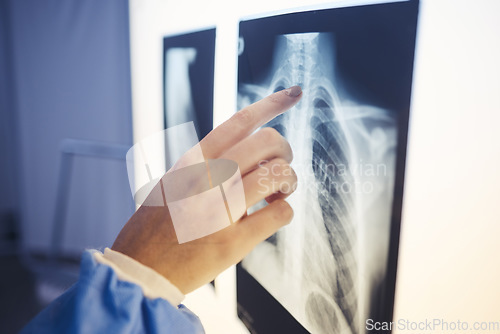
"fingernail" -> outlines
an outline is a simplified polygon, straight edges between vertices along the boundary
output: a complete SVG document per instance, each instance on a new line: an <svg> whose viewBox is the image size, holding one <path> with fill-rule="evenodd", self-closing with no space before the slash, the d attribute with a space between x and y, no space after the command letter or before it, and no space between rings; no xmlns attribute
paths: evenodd
<svg viewBox="0 0 500 334"><path fill-rule="evenodd" d="M302 92L302 90L300 86L293 86L289 88L284 90L284 93L287 95L291 97L298 97Z"/></svg>

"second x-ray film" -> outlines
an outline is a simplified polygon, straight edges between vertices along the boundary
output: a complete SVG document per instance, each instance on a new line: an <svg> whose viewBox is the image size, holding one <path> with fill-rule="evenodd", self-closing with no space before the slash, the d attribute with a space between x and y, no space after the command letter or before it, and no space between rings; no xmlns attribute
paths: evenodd
<svg viewBox="0 0 500 334"><path fill-rule="evenodd" d="M165 129L187 122L193 122L200 139L204 137L212 129L213 113L214 71L215 43L216 29L212 28L171 36L166 36L163 40L164 78L164 103Z"/></svg>
<svg viewBox="0 0 500 334"><path fill-rule="evenodd" d="M238 85L238 109L242 108L276 91L295 85L302 86L303 96L298 105L268 124L276 129L289 141L294 153L292 165L298 176L298 189L288 200L295 212L292 223L258 246L242 263L242 267L308 331L314 333L364 333L366 319L389 319L392 309L403 178L418 2L411 1L296 13L240 22Z"/></svg>

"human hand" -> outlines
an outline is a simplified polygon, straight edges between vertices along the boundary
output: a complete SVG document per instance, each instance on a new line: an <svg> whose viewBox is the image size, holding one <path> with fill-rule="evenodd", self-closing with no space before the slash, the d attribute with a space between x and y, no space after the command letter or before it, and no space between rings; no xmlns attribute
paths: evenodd
<svg viewBox="0 0 500 334"><path fill-rule="evenodd" d="M235 223L217 232L192 241L180 244L177 239L174 227L167 206L141 206L123 228L111 248L128 256L157 271L175 285L185 294L190 292L214 279L218 274L230 266L238 262L258 244L273 234L281 227L289 223L293 216L293 210L284 199L295 190L297 179L289 164L293 156L288 142L273 128L264 128L255 133L256 129L290 108L300 100L302 94L300 87L296 86L273 94L243 109L208 134L200 143L205 159L226 159L234 161L238 164L241 173L247 208L266 198L269 205L249 215L245 215Z"/></svg>

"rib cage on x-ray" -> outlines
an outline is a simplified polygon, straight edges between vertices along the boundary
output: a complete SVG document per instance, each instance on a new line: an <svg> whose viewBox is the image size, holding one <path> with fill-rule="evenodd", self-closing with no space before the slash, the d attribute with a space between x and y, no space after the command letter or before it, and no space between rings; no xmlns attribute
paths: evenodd
<svg viewBox="0 0 500 334"><path fill-rule="evenodd" d="M333 45L329 44L331 35L324 33L305 33L278 36L274 57L274 66L269 81L261 85L249 84L239 85L239 108L275 91L294 85L300 85L304 91L302 101L290 111L269 123L287 138L294 152L293 166L298 175L299 187L289 200L294 210L294 221L260 246L243 261L243 266L312 333L362 333L365 321L369 314L369 301L375 287L383 278L387 244L392 185L394 174L396 131L394 120L382 109L352 102L346 94L340 90L336 78ZM384 165L384 175L375 174L372 167ZM370 173L363 173L363 167L368 164L372 169ZM371 238L378 238L376 243Z"/></svg>

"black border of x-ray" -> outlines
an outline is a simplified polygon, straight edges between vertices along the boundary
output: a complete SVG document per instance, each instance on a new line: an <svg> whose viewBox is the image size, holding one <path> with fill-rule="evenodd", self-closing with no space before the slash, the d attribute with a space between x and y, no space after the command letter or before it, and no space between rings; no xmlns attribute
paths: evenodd
<svg viewBox="0 0 500 334"><path fill-rule="evenodd" d="M214 70L215 66L215 56L216 28L209 28L207 29L199 30L175 35L163 36L162 61L162 78L163 120L164 129L179 124L167 124L166 109L166 53L167 49L175 47L192 47L197 49L197 59L190 68L189 74L194 103L195 113L198 121L193 123L197 132L199 141L213 129ZM212 280L211 284L215 289L215 284Z"/></svg>
<svg viewBox="0 0 500 334"><path fill-rule="evenodd" d="M404 186L404 180L409 118L411 98L411 89L413 77L413 67L419 6L419 0L411 0L404 2L384 3L350 7L327 9L315 11L288 14L245 21L240 21L240 36L248 24L254 29L258 25L254 23L280 24L282 30L281 34L298 32L319 31L306 26L305 22L309 22L316 16L327 15L334 12L338 16L350 16L355 18L359 10L383 10L384 6L398 8L405 14L397 19L406 20L407 29L401 32L413 47L411 55L407 55L411 71L406 74L410 86L406 95L401 97L401 101L396 101L395 105L379 105L383 107L399 109L400 113L398 117L398 129L396 165L396 170L390 227L390 241L385 285L381 289L381 296L377 304L381 306L381 312L374 321L392 321L394 304L402 209ZM242 267L240 262L237 266L237 288L238 316L252 333L264 334L271 333L309 333L262 285L261 285ZM240 84L241 68L241 59L239 59L238 77L238 84ZM252 31L257 37L259 32ZM308 16L308 20L303 20L304 16Z"/></svg>
<svg viewBox="0 0 500 334"><path fill-rule="evenodd" d="M169 48L178 47L191 47L197 50L197 58L191 66L189 72L190 81L196 118L195 127L200 140L212 130L213 124L214 75L215 59L216 28L210 28L173 35L163 37L162 75L163 89L162 93L163 101L164 129L178 124L167 124L166 109L166 52Z"/></svg>

